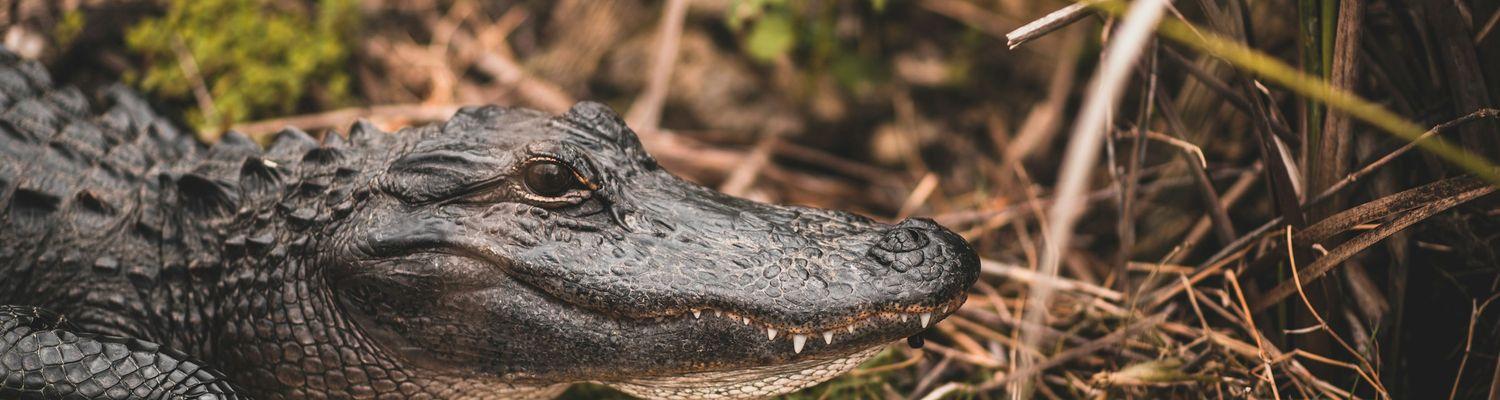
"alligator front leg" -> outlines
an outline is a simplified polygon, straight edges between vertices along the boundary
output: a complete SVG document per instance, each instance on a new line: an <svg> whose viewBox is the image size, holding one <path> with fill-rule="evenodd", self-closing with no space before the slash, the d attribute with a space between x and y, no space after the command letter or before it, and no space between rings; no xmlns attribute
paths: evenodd
<svg viewBox="0 0 1500 400"><path fill-rule="evenodd" d="M77 332L61 315L37 307L0 305L0 398L43 399L242 399L223 376L181 353L145 341Z"/></svg>

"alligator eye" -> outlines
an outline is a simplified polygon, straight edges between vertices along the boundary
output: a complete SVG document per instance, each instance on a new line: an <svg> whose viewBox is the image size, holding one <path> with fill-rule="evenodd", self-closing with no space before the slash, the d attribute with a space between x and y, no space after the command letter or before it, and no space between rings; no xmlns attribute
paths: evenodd
<svg viewBox="0 0 1500 400"><path fill-rule="evenodd" d="M526 167L524 179L524 183L529 191L539 196L550 197L558 197L573 189L583 188L583 184L571 168L555 160L539 160Z"/></svg>

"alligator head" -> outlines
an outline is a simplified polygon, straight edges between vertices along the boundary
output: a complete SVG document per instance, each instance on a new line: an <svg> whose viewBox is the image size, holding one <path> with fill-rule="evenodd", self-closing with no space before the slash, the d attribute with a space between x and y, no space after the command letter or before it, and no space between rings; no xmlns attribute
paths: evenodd
<svg viewBox="0 0 1500 400"><path fill-rule="evenodd" d="M330 232L336 245L326 251L324 276L341 308L374 343L404 362L462 376L478 376L525 385L550 385L583 381L603 382L642 397L764 397L810 386L848 370L893 341L914 335L958 308L977 275L978 257L958 235L926 219L912 219L891 225L844 212L763 204L728 196L685 181L660 168L616 114L598 103L580 103L560 117L524 109L468 108L444 125L393 137L402 141L359 205Z"/></svg>

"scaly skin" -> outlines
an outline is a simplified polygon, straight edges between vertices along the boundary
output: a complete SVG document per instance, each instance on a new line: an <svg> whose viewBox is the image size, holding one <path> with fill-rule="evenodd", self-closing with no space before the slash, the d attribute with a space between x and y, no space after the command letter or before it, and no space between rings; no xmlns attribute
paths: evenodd
<svg viewBox="0 0 1500 400"><path fill-rule="evenodd" d="M75 89L56 87L36 64L0 56L0 290L0 397L167 398L547 398L576 382L600 382L649 398L759 398L808 387L850 369L890 341L912 335L957 309L978 271L977 257L958 235L920 218L889 226L843 212L755 203L698 187L659 168L617 116L603 104L581 103L561 117L524 109L468 108L446 122L387 134L360 122L347 136L329 132L321 143L293 128L280 133L266 151L236 132L207 148L172 129L125 88L108 88L92 99Z"/></svg>

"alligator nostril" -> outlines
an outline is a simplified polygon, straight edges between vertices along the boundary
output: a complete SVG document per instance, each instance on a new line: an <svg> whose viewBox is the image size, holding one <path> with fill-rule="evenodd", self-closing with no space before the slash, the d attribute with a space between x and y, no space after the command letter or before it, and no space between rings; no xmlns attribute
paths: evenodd
<svg viewBox="0 0 1500 400"><path fill-rule="evenodd" d="M889 252L898 253L913 251L925 247L929 242L928 236L916 229L908 228L895 228L885 233L881 239L876 245L880 248Z"/></svg>
<svg viewBox="0 0 1500 400"><path fill-rule="evenodd" d="M941 225L930 219L926 218L908 218L897 224L898 227L911 228L930 230L943 229Z"/></svg>

